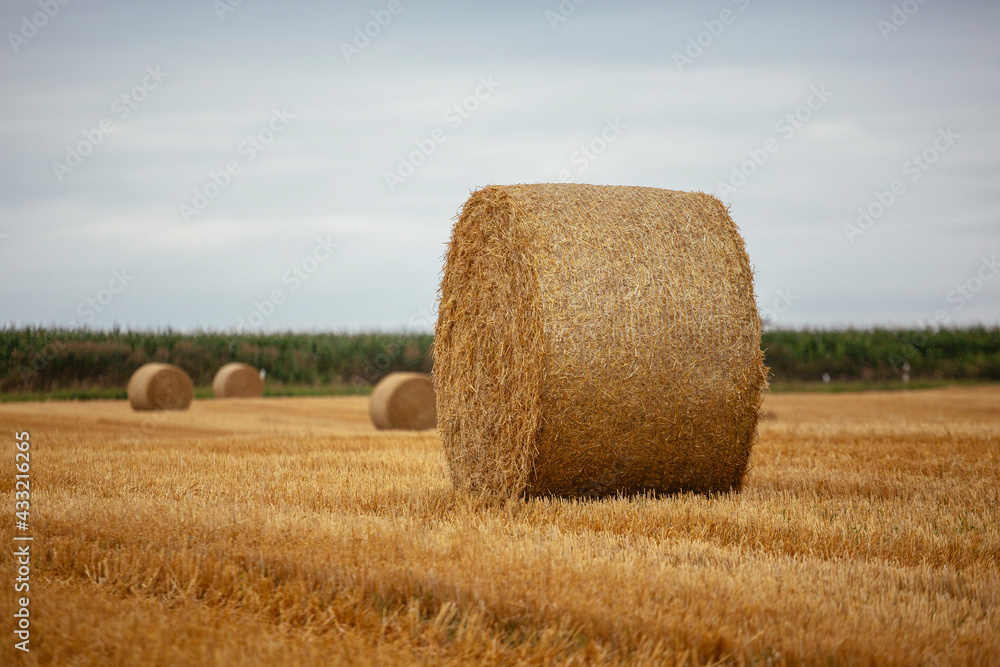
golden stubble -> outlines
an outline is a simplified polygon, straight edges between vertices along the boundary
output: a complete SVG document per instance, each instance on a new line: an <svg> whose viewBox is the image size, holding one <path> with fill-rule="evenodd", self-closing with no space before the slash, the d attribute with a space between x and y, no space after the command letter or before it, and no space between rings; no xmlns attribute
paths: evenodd
<svg viewBox="0 0 1000 667"><path fill-rule="evenodd" d="M4 664L256 664L378 663L669 664L748 663L987 664L1000 653L1000 389L991 387L888 394L772 395L741 494L614 498L595 501L548 499L485 501L455 490L434 433L378 432L360 425L366 406L356 399L264 399L254 402L255 420L237 420L226 401L200 401L198 412L178 413L150 432L136 431L129 419L142 419L123 402L0 405L0 420L6 433L29 428L32 434L32 519L35 553L32 565L32 654L23 657L6 641L0 651ZM12 545L13 455L9 446L0 466L3 509L0 539ZM0 615L11 618L14 594L7 593ZM3 549L2 571L12 572L11 549ZM303 430L289 414L313 426Z"/></svg>

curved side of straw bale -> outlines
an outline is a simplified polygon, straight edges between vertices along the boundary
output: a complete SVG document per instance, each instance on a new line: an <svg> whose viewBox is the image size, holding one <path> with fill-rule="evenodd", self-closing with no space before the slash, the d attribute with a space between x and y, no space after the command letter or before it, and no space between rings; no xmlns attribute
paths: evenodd
<svg viewBox="0 0 1000 667"><path fill-rule="evenodd" d="M421 373L408 373L398 372L389 374L375 386L369 404L369 411L372 422L379 429L423 430L434 428L436 424L436 414L434 389L429 377Z"/></svg>
<svg viewBox="0 0 1000 667"><path fill-rule="evenodd" d="M491 496L534 495L597 496L616 493L738 490L756 437L758 413L766 381L752 273L741 236L723 204L710 195L636 187L542 184L486 187L470 195L454 227L442 281L434 353L434 377L441 442L456 485Z"/></svg>
<svg viewBox="0 0 1000 667"><path fill-rule="evenodd" d="M219 398L240 397L262 397L264 392L264 381L261 377L259 370L247 364L238 362L231 362L221 367L214 376L212 386L214 395Z"/></svg>
<svg viewBox="0 0 1000 667"><path fill-rule="evenodd" d="M187 373L178 366L164 363L148 363L137 369L130 379L127 390L129 402L134 410L183 410L189 407L193 399L193 385Z"/></svg>
<svg viewBox="0 0 1000 667"><path fill-rule="evenodd" d="M534 254L542 242L537 223L514 214L518 206L508 188L488 187L472 193L453 229L440 290L438 318L435 331L433 379L437 403L439 433L455 486L496 494L516 494L524 488L537 458L546 347L539 290L539 264Z"/></svg>

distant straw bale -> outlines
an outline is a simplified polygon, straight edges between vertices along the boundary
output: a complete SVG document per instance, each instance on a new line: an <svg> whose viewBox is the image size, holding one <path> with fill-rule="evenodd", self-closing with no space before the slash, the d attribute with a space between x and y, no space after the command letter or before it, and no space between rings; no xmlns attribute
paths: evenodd
<svg viewBox="0 0 1000 667"><path fill-rule="evenodd" d="M424 430L434 428L436 424L435 401L433 386L429 377L425 374L396 372L388 375L377 384L372 393L369 405L370 416L373 423L378 429Z"/></svg>
<svg viewBox="0 0 1000 667"><path fill-rule="evenodd" d="M259 370L245 363L234 362L223 365L215 374L212 385L214 395L219 398L262 397L264 392L264 381Z"/></svg>
<svg viewBox="0 0 1000 667"><path fill-rule="evenodd" d="M441 286L434 350L434 383L440 436L454 483L473 492L496 496L538 495L599 496L616 493L739 490L757 434L757 424L767 373L760 347L760 322L753 291L753 274L741 237L725 206L711 195L638 187L543 184L486 187L471 194L453 229Z"/></svg>
<svg viewBox="0 0 1000 667"><path fill-rule="evenodd" d="M180 410L187 409L193 400L193 386L190 378L184 370L175 365L163 363L148 363L137 369L130 379L127 390L129 402L134 410Z"/></svg>

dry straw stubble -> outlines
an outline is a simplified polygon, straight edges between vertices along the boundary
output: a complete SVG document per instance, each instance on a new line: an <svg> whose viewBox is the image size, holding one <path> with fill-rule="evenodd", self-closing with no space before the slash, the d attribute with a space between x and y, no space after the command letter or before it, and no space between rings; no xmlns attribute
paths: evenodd
<svg viewBox="0 0 1000 667"><path fill-rule="evenodd" d="M369 411L372 422L379 429L424 430L434 428L436 424L435 398L433 386L429 377L421 373L396 372L388 375L379 382L373 390L369 405Z"/></svg>
<svg viewBox="0 0 1000 667"><path fill-rule="evenodd" d="M711 195L648 188L562 184L489 186L471 194L454 226L441 286L435 341L434 373L439 431L454 483L475 492L496 496L536 495L597 496L617 493L731 490L740 487L756 437L762 393L767 387L751 268L742 237L724 205Z"/></svg>
<svg viewBox="0 0 1000 667"><path fill-rule="evenodd" d="M178 366L164 363L148 363L137 369L130 379L127 390L129 402L134 410L180 410L187 409L193 400L193 385L187 373Z"/></svg>
<svg viewBox="0 0 1000 667"><path fill-rule="evenodd" d="M212 386L214 395L219 398L242 397L262 397L264 392L264 381L257 369L245 363L233 362L221 367L214 376Z"/></svg>

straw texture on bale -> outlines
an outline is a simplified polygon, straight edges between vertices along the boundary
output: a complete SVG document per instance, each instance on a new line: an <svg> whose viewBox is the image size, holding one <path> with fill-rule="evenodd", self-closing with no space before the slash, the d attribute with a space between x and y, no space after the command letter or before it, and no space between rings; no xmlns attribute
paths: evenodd
<svg viewBox="0 0 1000 667"><path fill-rule="evenodd" d="M440 437L455 485L480 494L498 496L536 495L597 496L617 493L739 490L757 434L757 423L767 372L760 347L760 322L753 291L753 275L740 233L722 203L710 195L649 188L560 184L490 186L472 193L454 225L442 281L434 348L434 381Z"/></svg>
<svg viewBox="0 0 1000 667"><path fill-rule="evenodd" d="M232 362L221 367L214 376L212 386L214 395L219 398L240 397L262 397L264 390L264 381L257 369L247 364L236 362Z"/></svg>
<svg viewBox="0 0 1000 667"><path fill-rule="evenodd" d="M184 370L175 365L163 363L148 363L137 369L130 379L127 390L129 402L134 410L180 410L187 409L193 400L193 386L190 378Z"/></svg>
<svg viewBox="0 0 1000 667"><path fill-rule="evenodd" d="M378 429L422 430L434 428L436 423L435 399L433 386L429 377L421 373L396 372L388 375L376 385L371 396L369 407L370 416L373 423Z"/></svg>

